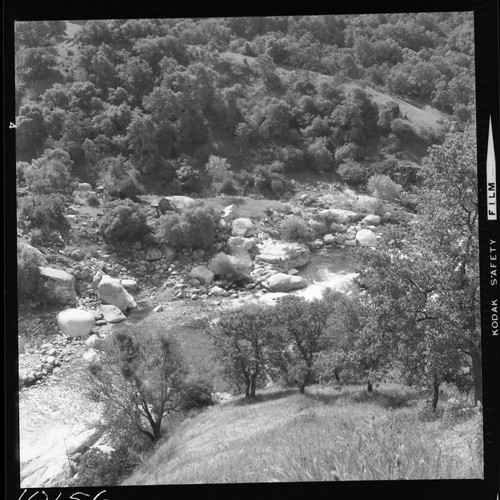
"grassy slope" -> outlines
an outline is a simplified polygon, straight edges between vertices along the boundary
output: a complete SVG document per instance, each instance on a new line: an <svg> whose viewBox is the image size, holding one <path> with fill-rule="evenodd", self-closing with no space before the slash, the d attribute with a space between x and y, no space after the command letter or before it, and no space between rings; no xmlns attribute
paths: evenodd
<svg viewBox="0 0 500 500"><path fill-rule="evenodd" d="M241 398L219 405L183 422L168 441L161 443L157 450L122 484L127 485L197 483L309 481L442 478L466 478L481 477L482 472L476 448L480 417L449 421L445 418L434 421L424 421L418 417L417 404L421 406L424 402L422 395L415 391L390 387L368 394L360 386L352 387L341 392L328 388L309 388L310 394L300 395L294 390L266 390L251 405Z"/></svg>

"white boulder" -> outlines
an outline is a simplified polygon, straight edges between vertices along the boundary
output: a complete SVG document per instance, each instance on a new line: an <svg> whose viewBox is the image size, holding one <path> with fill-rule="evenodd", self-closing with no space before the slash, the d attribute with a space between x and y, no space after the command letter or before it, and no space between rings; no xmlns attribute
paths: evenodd
<svg viewBox="0 0 500 500"><path fill-rule="evenodd" d="M198 280L203 286L208 286L213 282L214 278L214 272L211 270L203 266L197 266L192 268L189 274L189 278Z"/></svg>
<svg viewBox="0 0 500 500"><path fill-rule="evenodd" d="M307 246L301 244L296 242L287 242L271 240L267 240L259 246L259 253L256 257L256 261L276 265L287 271L292 268L299 268L304 266L310 261L310 251Z"/></svg>
<svg viewBox="0 0 500 500"><path fill-rule="evenodd" d="M267 281L267 285L269 289L273 292L288 292L293 290L305 288L307 285L307 280L302 277L298 276L290 275L282 273L277 273L269 278Z"/></svg>
<svg viewBox="0 0 500 500"><path fill-rule="evenodd" d="M138 290L138 286L137 281L136 281L132 279L122 279L121 282L122 285L127 291L134 292Z"/></svg>
<svg viewBox="0 0 500 500"><path fill-rule="evenodd" d="M377 215L371 214L369 215L368 215L362 219L361 223L365 225L371 225L375 226L379 225L381 221L381 217Z"/></svg>
<svg viewBox="0 0 500 500"><path fill-rule="evenodd" d="M117 307L113 305L102 305L101 310L104 320L109 323L117 323L122 321L126 319L126 317L121 310Z"/></svg>
<svg viewBox="0 0 500 500"><path fill-rule="evenodd" d="M108 304L116 306L122 311L136 307L136 302L132 296L124 287L119 280L111 277L107 275L103 275L98 285L98 294L99 298L103 304Z"/></svg>
<svg viewBox="0 0 500 500"><path fill-rule="evenodd" d="M356 239L361 246L366 247L376 247L377 245L377 241L376 236L371 230L367 229L362 229L356 233Z"/></svg>
<svg viewBox="0 0 500 500"><path fill-rule="evenodd" d="M256 226L254 224L250 219L246 218L238 218L233 221L232 226L232 235L235 236L249 237L254 235L256 230Z"/></svg>
<svg viewBox="0 0 500 500"><path fill-rule="evenodd" d="M89 335L95 324L95 318L93 313L88 311L74 308L62 310L58 315L57 318L59 329L65 334L70 337L85 337Z"/></svg>

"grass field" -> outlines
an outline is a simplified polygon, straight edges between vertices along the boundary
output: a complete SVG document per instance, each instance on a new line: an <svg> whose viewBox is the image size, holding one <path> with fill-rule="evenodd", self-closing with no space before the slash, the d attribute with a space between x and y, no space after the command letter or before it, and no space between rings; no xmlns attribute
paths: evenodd
<svg viewBox="0 0 500 500"><path fill-rule="evenodd" d="M309 388L309 394L300 395L294 390L267 389L250 405L242 398L218 405L182 423L168 441L161 443L157 449L123 484L130 485L199 483L316 481L477 478L482 477L481 448L481 417L472 410L461 412L452 406L454 400L444 397L436 415L429 416L422 410L426 396L420 391L388 385L369 394L360 386L351 386L340 391L329 388Z"/></svg>

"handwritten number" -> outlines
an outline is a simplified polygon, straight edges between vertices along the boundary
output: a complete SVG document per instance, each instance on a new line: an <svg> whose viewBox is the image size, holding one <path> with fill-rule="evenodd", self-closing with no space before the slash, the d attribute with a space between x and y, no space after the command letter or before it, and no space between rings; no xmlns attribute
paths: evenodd
<svg viewBox="0 0 500 500"><path fill-rule="evenodd" d="M98 497L106 492L106 490L102 490L104 491L99 492L94 498L93 500L97 500ZM103 499L101 500L105 500L107 499Z"/></svg>
<svg viewBox="0 0 500 500"><path fill-rule="evenodd" d="M17 125L11 122L9 124L9 129L17 128Z"/></svg>
<svg viewBox="0 0 500 500"><path fill-rule="evenodd" d="M88 497L90 497L90 495L82 492L77 492L73 494L72 494L69 500L81 500L73 495L77 495L79 494L84 495Z"/></svg>

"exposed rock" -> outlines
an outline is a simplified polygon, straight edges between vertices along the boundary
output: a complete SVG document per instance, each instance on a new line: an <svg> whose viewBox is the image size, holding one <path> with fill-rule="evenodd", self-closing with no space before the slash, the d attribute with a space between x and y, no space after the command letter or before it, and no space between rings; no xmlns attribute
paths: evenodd
<svg viewBox="0 0 500 500"><path fill-rule="evenodd" d="M214 296L227 297L229 294L229 292L218 286L214 286L209 289L209 293Z"/></svg>
<svg viewBox="0 0 500 500"><path fill-rule="evenodd" d="M96 291L101 280L104 275L104 272L100 271L98 271L94 276L92 280L92 286Z"/></svg>
<svg viewBox="0 0 500 500"><path fill-rule="evenodd" d="M361 246L368 247L376 247L377 245L377 240L375 235L371 230L367 229L363 229L359 231L358 231L356 235L356 239L359 243Z"/></svg>
<svg viewBox="0 0 500 500"><path fill-rule="evenodd" d="M99 340L99 338L97 335L93 334L92 333L85 341L85 345L90 348L93 348Z"/></svg>
<svg viewBox="0 0 500 500"><path fill-rule="evenodd" d="M118 279L112 278L107 275L103 275L98 285L98 292L99 298L103 304L109 304L114 305L123 311L137 307L135 301L131 294L124 288Z"/></svg>
<svg viewBox="0 0 500 500"><path fill-rule="evenodd" d="M82 270L81 275L81 279L84 280L85 280L91 276L92 272L90 268L88 267L84 267Z"/></svg>
<svg viewBox="0 0 500 500"><path fill-rule="evenodd" d="M381 220L381 217L377 215L371 214L369 215L368 215L362 219L361 223L365 225L371 225L375 226L380 224Z"/></svg>
<svg viewBox="0 0 500 500"><path fill-rule="evenodd" d="M222 212L222 218L229 221L229 220L233 220L237 218L237 212L236 207L232 204L230 205L225 207Z"/></svg>
<svg viewBox="0 0 500 500"><path fill-rule="evenodd" d="M346 246L353 247L355 247L357 244L356 240L347 240L342 243Z"/></svg>
<svg viewBox="0 0 500 500"><path fill-rule="evenodd" d="M122 321L126 319L126 317L121 310L117 307L113 305L104 305L100 308L102 313L105 321L109 323L117 323Z"/></svg>
<svg viewBox="0 0 500 500"><path fill-rule="evenodd" d="M41 251L22 240L18 239L17 244L17 253L19 254L24 251L24 253L34 260L40 265L45 265L47 261L45 257Z"/></svg>
<svg viewBox="0 0 500 500"><path fill-rule="evenodd" d="M177 252L170 246L164 243L165 244L162 244L160 248L163 256L167 261L171 261L175 259Z"/></svg>
<svg viewBox="0 0 500 500"><path fill-rule="evenodd" d="M205 286L209 285L213 282L214 278L214 272L211 270L203 266L195 266L189 273L189 279L196 279Z"/></svg>
<svg viewBox="0 0 500 500"><path fill-rule="evenodd" d="M154 313L160 312L164 310L163 305L160 304L156 306L153 310L153 312L156 312Z"/></svg>
<svg viewBox="0 0 500 500"><path fill-rule="evenodd" d="M60 312L57 317L57 322L60 330L68 336L71 337L85 337L89 335L95 324L95 320L94 315L90 312L85 310L70 308L71 309L66 309Z"/></svg>
<svg viewBox="0 0 500 500"><path fill-rule="evenodd" d="M240 273L246 275L250 274L250 268L252 263L251 258L248 252L241 252L237 257L228 255L223 252L219 252L216 256L209 261L208 268L217 276L226 276Z"/></svg>
<svg viewBox="0 0 500 500"><path fill-rule="evenodd" d="M92 191L92 186L88 183L82 182L84 183L78 183L77 190L80 191Z"/></svg>
<svg viewBox="0 0 500 500"><path fill-rule="evenodd" d="M347 231L347 226L334 222L332 222L329 228L331 232L334 232L343 233Z"/></svg>
<svg viewBox="0 0 500 500"><path fill-rule="evenodd" d="M254 235L256 230L256 226L254 224L250 219L246 218L238 218L233 221L232 226L232 235L235 236L249 237Z"/></svg>
<svg viewBox="0 0 500 500"><path fill-rule="evenodd" d="M161 238L157 235L151 232L148 232L144 237L144 243L147 245L160 245L161 241ZM145 257L149 260L157 260L155 259L148 259L148 257ZM146 254L147 256L149 252L149 249ZM160 257L157 258L161 258L161 254L160 253ZM150 249L153 250L157 250L155 249Z"/></svg>
<svg viewBox="0 0 500 500"><path fill-rule="evenodd" d="M124 279L120 281L122 285L127 291L134 292L138 290L138 286L137 281L136 281L132 279Z"/></svg>
<svg viewBox="0 0 500 500"><path fill-rule="evenodd" d="M197 279L190 279L189 282L188 282L191 287L198 288L201 284L199 280Z"/></svg>
<svg viewBox="0 0 500 500"><path fill-rule="evenodd" d="M75 250L71 252L70 257L74 260L78 261L82 260L85 256L85 252L81 249L75 249Z"/></svg>
<svg viewBox="0 0 500 500"><path fill-rule="evenodd" d="M247 238L240 236L234 236L229 238L227 244L230 251L231 255L235 255L239 254L243 252L247 253L252 250L255 246L255 238Z"/></svg>
<svg viewBox="0 0 500 500"><path fill-rule="evenodd" d="M188 208L192 207L196 205L196 201L192 198L185 196L177 195L173 195L175 196L172 196L164 197L171 202L175 208L179 211L183 211Z"/></svg>
<svg viewBox="0 0 500 500"><path fill-rule="evenodd" d="M308 226L319 235L323 235L327 230L327 225L323 222L317 221L311 218L308 222Z"/></svg>
<svg viewBox="0 0 500 500"><path fill-rule="evenodd" d="M323 241L325 245L332 245L336 243L336 237L331 234L328 234L324 236Z"/></svg>
<svg viewBox="0 0 500 500"><path fill-rule="evenodd" d="M60 303L74 305L77 301L77 295L75 287L76 281L76 277L62 270L48 267L40 267L41 275L49 290L50 295L56 299Z"/></svg>
<svg viewBox="0 0 500 500"><path fill-rule="evenodd" d="M256 261L277 265L287 271L292 268L298 268L302 267L308 263L310 259L310 250L305 246L296 242L287 242L268 240L258 246L259 248L259 253L256 257Z"/></svg>
<svg viewBox="0 0 500 500"><path fill-rule="evenodd" d="M158 203L158 207L160 211L162 214L166 214L168 212L174 212L178 211L174 204L167 198L165 197L161 199L160 199Z"/></svg>
<svg viewBox="0 0 500 500"><path fill-rule="evenodd" d="M267 281L267 285L271 291L276 292L287 292L298 289L305 288L307 285L307 281L303 277L290 275L282 273L278 273L270 277Z"/></svg>
<svg viewBox="0 0 500 500"><path fill-rule="evenodd" d="M358 213L348 210L333 208L324 210L320 211L319 214L323 219L328 220L334 221L340 224L347 224L355 219Z"/></svg>

